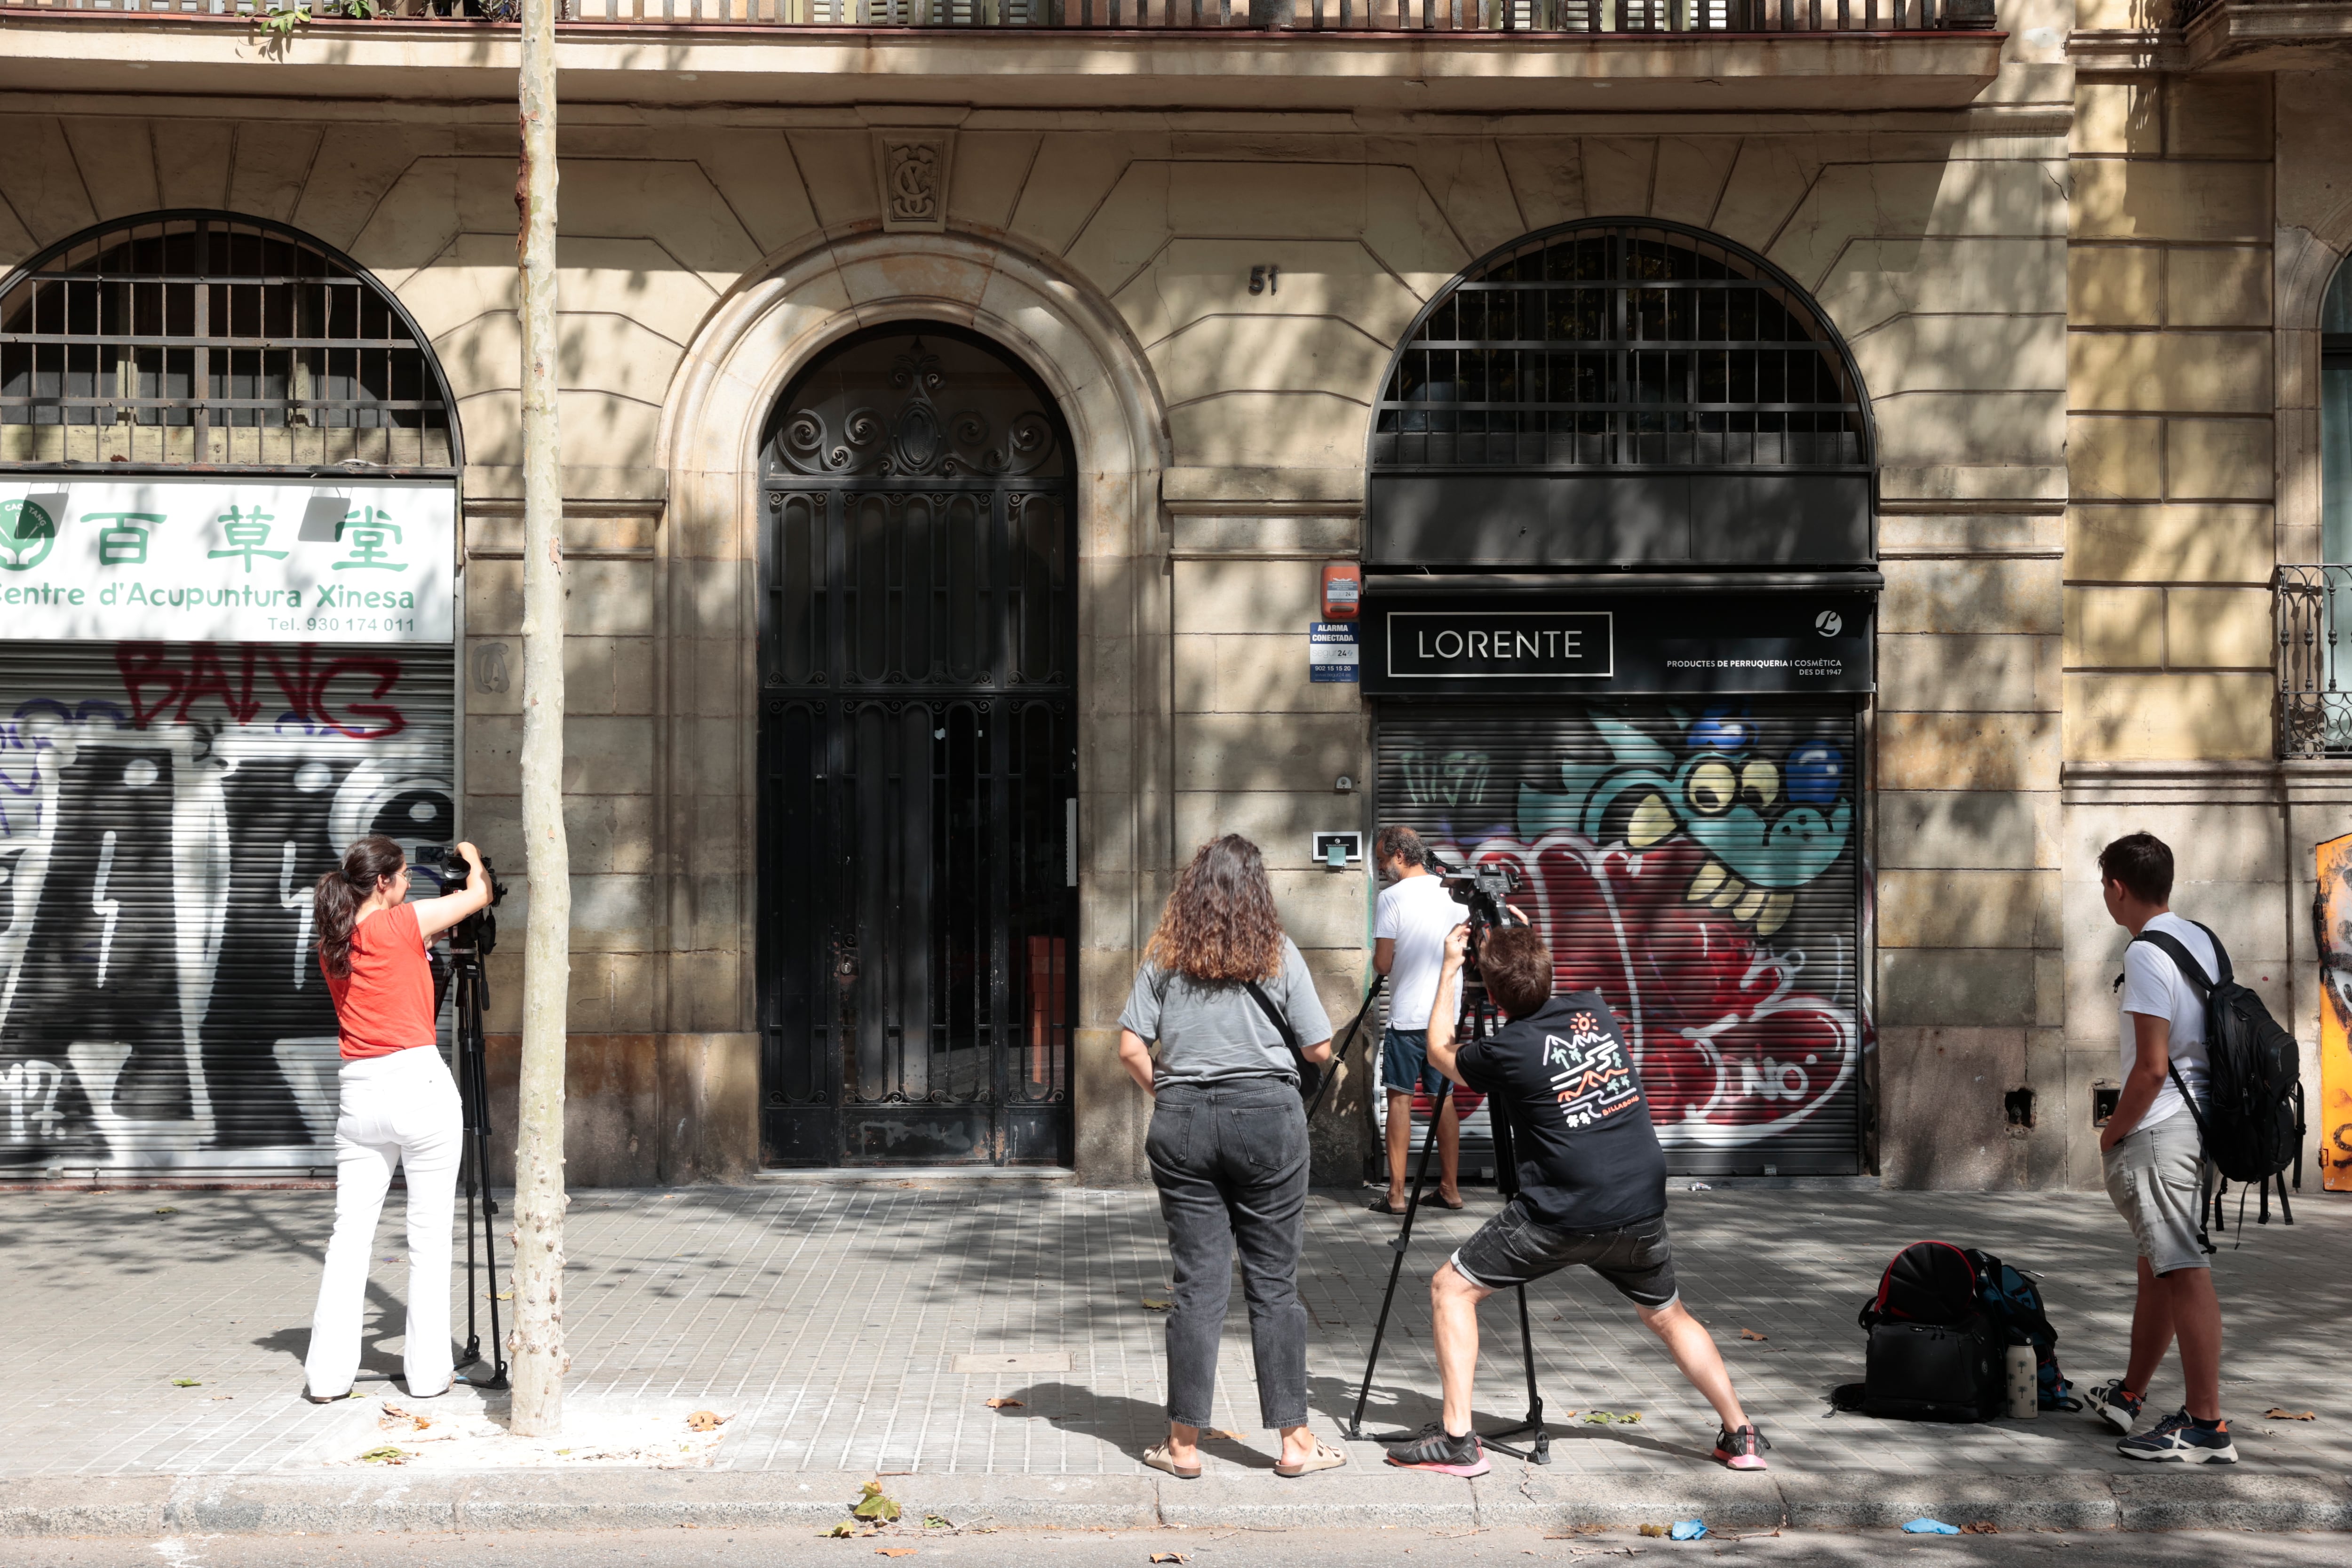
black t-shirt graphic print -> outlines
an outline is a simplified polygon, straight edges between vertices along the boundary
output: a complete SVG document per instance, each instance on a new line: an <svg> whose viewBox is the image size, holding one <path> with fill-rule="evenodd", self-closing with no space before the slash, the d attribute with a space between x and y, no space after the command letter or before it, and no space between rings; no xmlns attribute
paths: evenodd
<svg viewBox="0 0 2352 1568"><path fill-rule="evenodd" d="M1664 1213L1665 1163L1631 1055L1616 1020L1599 994L1587 991L1557 995L1535 1015L1507 1024L1491 1038L1465 1044L1456 1059L1464 1079L1508 1109L1515 1132L1521 1194L1534 1217L1544 1226L1570 1231L1625 1225Z"/></svg>

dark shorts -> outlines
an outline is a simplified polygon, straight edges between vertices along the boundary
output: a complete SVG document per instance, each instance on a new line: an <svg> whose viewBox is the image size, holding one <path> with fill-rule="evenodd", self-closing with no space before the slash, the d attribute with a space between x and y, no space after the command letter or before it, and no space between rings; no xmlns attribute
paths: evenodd
<svg viewBox="0 0 2352 1568"><path fill-rule="evenodd" d="M1587 1266L1638 1306L1657 1310L1674 1302L1678 1295L1664 1215L1618 1226L1583 1230L1558 1230L1535 1222L1522 1200L1514 1198L1451 1257L1455 1270L1475 1284L1494 1289L1529 1283L1573 1265Z"/></svg>
<svg viewBox="0 0 2352 1568"><path fill-rule="evenodd" d="M1443 1093L1446 1084L1443 1075L1427 1062L1427 1030L1406 1031L1390 1027L1384 1033L1382 1058L1382 1079L1388 1093L1411 1094L1421 1089L1433 1095Z"/></svg>

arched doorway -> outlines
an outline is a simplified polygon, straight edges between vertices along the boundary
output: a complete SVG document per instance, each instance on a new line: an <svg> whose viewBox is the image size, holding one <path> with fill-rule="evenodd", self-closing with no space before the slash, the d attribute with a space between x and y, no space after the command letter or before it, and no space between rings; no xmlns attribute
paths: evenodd
<svg viewBox="0 0 2352 1568"><path fill-rule="evenodd" d="M1674 1170L1696 1174L1847 1174L1863 1168L1869 942L1862 862L1864 715L1872 681L1875 574L1873 436L1867 399L1847 349L1804 291L1766 260L1719 237L1654 221L1593 220L1525 237L1481 259L1433 300L1400 344L1376 407L1368 451L1364 686L1374 705L1379 820L1412 826L1448 858L1506 862L1525 879L1519 900L1547 935L1564 984L1600 989L1624 1020Z"/></svg>
<svg viewBox="0 0 2352 1568"><path fill-rule="evenodd" d="M759 997L763 1042L762 1156L772 1163L1066 1163L1070 1156L1069 1037L1075 1013L1077 599L1074 470L1066 425L1035 375L983 337L927 322L877 329L849 336L797 378L780 401L761 447Z"/></svg>

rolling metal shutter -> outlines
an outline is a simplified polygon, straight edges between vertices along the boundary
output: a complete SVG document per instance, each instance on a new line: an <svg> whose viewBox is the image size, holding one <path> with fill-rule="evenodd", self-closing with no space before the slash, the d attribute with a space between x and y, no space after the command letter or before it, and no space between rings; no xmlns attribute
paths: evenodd
<svg viewBox="0 0 2352 1568"><path fill-rule="evenodd" d="M448 644L320 645L0 642L0 1177L58 1179L94 1174L331 1176L338 1054L335 1016L311 952L310 886L353 838L380 832L407 846L448 842L455 827L453 655Z"/></svg>
<svg viewBox="0 0 2352 1568"><path fill-rule="evenodd" d="M1863 999L1857 710L1853 700L1727 697L1705 700L1533 700L1511 706L1380 704L1377 723L1379 823L1409 825L1451 863L1497 859L1517 867L1525 880L1515 902L1539 926L1556 956L1560 987L1599 989L1624 1022L1673 1172L1694 1174L1850 1174L1861 1170L1861 1059L1870 1030Z"/></svg>

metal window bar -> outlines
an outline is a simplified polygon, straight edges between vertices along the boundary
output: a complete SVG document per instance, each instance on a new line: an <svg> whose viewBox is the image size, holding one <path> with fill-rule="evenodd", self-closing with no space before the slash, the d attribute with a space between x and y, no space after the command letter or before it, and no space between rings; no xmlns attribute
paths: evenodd
<svg viewBox="0 0 2352 1568"><path fill-rule="evenodd" d="M2338 663L2339 626L2352 606L2352 564L2282 564L2275 569L2273 583L2276 706L2275 712L2276 752L2281 759L2323 759L2352 756L2352 696Z"/></svg>
<svg viewBox="0 0 2352 1568"><path fill-rule="evenodd" d="M127 220L77 237L26 268L0 291L0 462L110 461L243 467L317 467L356 461L384 468L444 470L452 465L451 408L429 352L391 301L329 253L285 230L225 216L182 213Z"/></svg>
<svg viewBox="0 0 2352 1568"><path fill-rule="evenodd" d="M590 26L711 22L815 28L875 27L985 29L1027 27L1141 30L1475 31L1522 34L1688 35L1726 32L1936 31L1954 27L1937 0L568 0L564 22ZM157 14L215 18L242 26L256 17L290 10L299 0L0 0L0 12L49 10ZM512 24L511 0L387 0L375 20L394 23L412 18ZM2175 14L2181 26L2210 7L2213 0L2182 0Z"/></svg>

